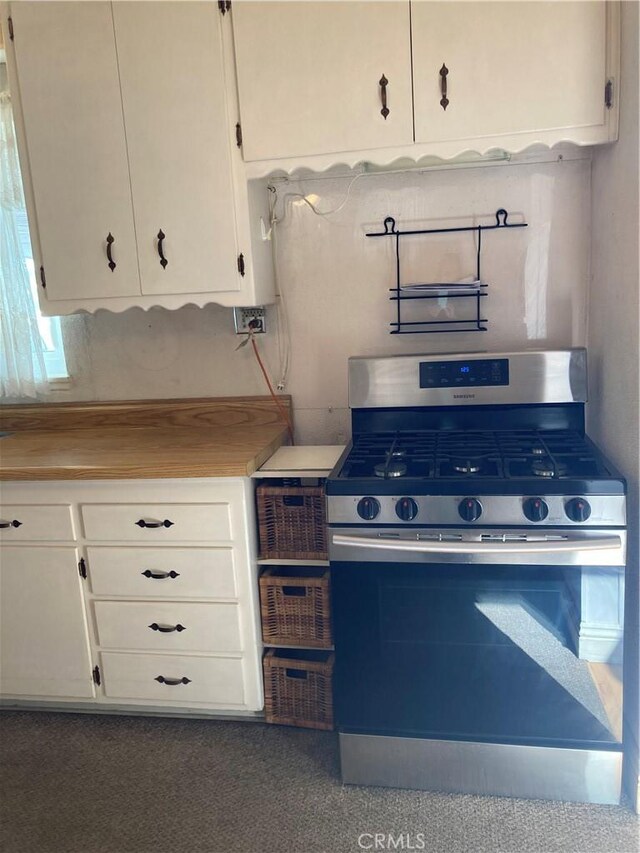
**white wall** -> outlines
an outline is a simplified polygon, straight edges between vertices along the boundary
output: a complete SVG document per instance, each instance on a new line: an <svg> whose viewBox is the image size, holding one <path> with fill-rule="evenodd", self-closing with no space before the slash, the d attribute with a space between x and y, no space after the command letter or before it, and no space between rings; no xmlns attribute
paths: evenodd
<svg viewBox="0 0 640 853"><path fill-rule="evenodd" d="M623 2L622 7L622 69L620 85L621 117L619 140L617 144L596 150L593 160L592 230L592 276L589 305L588 339L591 379L591 401L588 407L588 431L628 478L629 492L628 508L630 540L627 576L625 695L626 733L636 757L627 765L628 785L638 785L638 745L640 741L638 680L639 664L639 613L640 505L638 492L640 475L639 394L640 359L639 354L640 323L639 310L639 209L638 182L639 178L638 6L637 2Z"/></svg>
<svg viewBox="0 0 640 853"><path fill-rule="evenodd" d="M361 177L353 186L348 203L335 215L321 219L291 193L313 194L320 210L334 209L344 198L350 178L326 178L278 183L278 215L286 214L278 229L278 268L290 319L293 359L287 391L293 395L298 440L304 443L334 443L348 435L347 358L357 354L581 345L585 342L590 230L590 152L577 151L561 160ZM57 399L105 399L254 394L266 392L249 347L237 352L230 311L213 306L201 310L190 306L175 312L132 310L116 316L107 312L64 320L74 385ZM393 240L365 238L366 230L379 230L384 216L395 215L400 227L468 224L476 219L487 223L500 206L530 223L528 228L486 234L483 243L483 276L491 285L483 306L490 327L488 333L391 336L388 332L395 306L388 299L395 273ZM411 238L405 257L406 279L465 276L475 270L474 236L458 235L454 238ZM259 340L275 376L278 368L275 308L268 311L269 333ZM437 308L448 316L456 300Z"/></svg>

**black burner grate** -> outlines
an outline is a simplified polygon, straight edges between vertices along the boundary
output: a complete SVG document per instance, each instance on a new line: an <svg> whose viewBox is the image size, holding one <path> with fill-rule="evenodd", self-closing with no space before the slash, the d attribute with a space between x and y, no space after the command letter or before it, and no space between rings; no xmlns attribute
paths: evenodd
<svg viewBox="0 0 640 853"><path fill-rule="evenodd" d="M455 430L429 431L417 431L362 434L355 437L353 447L340 473L340 478L397 478L400 470L405 472L399 476L412 478L493 479L591 477L606 476L608 473L581 434L572 430L460 431Z"/></svg>

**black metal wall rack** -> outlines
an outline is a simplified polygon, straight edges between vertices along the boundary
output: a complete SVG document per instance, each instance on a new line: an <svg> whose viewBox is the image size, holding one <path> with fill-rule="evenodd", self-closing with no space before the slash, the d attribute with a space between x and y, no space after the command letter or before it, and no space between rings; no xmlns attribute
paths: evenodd
<svg viewBox="0 0 640 853"><path fill-rule="evenodd" d="M385 218L383 224L384 231L366 233L367 237L395 237L396 271L396 288L390 288L391 295L389 299L396 302L396 320L391 323L391 334L422 334L429 333L486 331L488 319L481 317L481 299L487 295L488 285L482 281L481 270L482 232L500 229L527 227L527 223L508 223L508 211L502 208L495 213L496 224L459 227L400 231L396 227L396 220L390 216ZM417 292L408 292L402 284L401 277L400 248L400 238L404 236L456 233L474 231L477 235L476 268L476 282L466 285L457 283L426 285L413 285ZM475 316L468 319L431 320L427 321L410 321L402 319L402 304L407 301L440 299L444 297L458 299L475 299Z"/></svg>

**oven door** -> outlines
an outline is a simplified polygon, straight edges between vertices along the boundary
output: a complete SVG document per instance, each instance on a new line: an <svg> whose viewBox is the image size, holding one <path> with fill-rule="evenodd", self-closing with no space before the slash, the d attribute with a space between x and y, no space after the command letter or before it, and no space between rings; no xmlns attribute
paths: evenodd
<svg viewBox="0 0 640 853"><path fill-rule="evenodd" d="M619 749L621 740L622 593L625 533L618 531L570 531L537 536L528 531L465 530L461 531L333 529L330 548L335 646L335 715L340 732L518 744ZM596 627L608 640L604 645L591 642L586 627L597 609Z"/></svg>

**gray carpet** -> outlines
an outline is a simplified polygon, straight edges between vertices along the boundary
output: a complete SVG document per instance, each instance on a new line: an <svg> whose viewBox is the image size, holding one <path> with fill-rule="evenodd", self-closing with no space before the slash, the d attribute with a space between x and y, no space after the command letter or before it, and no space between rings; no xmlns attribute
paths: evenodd
<svg viewBox="0 0 640 853"><path fill-rule="evenodd" d="M638 849L638 822L627 808L592 806L343 786L339 779L336 737L332 734L260 724L85 715L4 712L0 717L2 772L1 808L3 827L0 842L3 853L148 853L167 850L173 853L356 853L375 843L374 833L383 833L385 846L377 850L422 850L440 852L536 853L555 851L589 853L635 853Z"/></svg>

